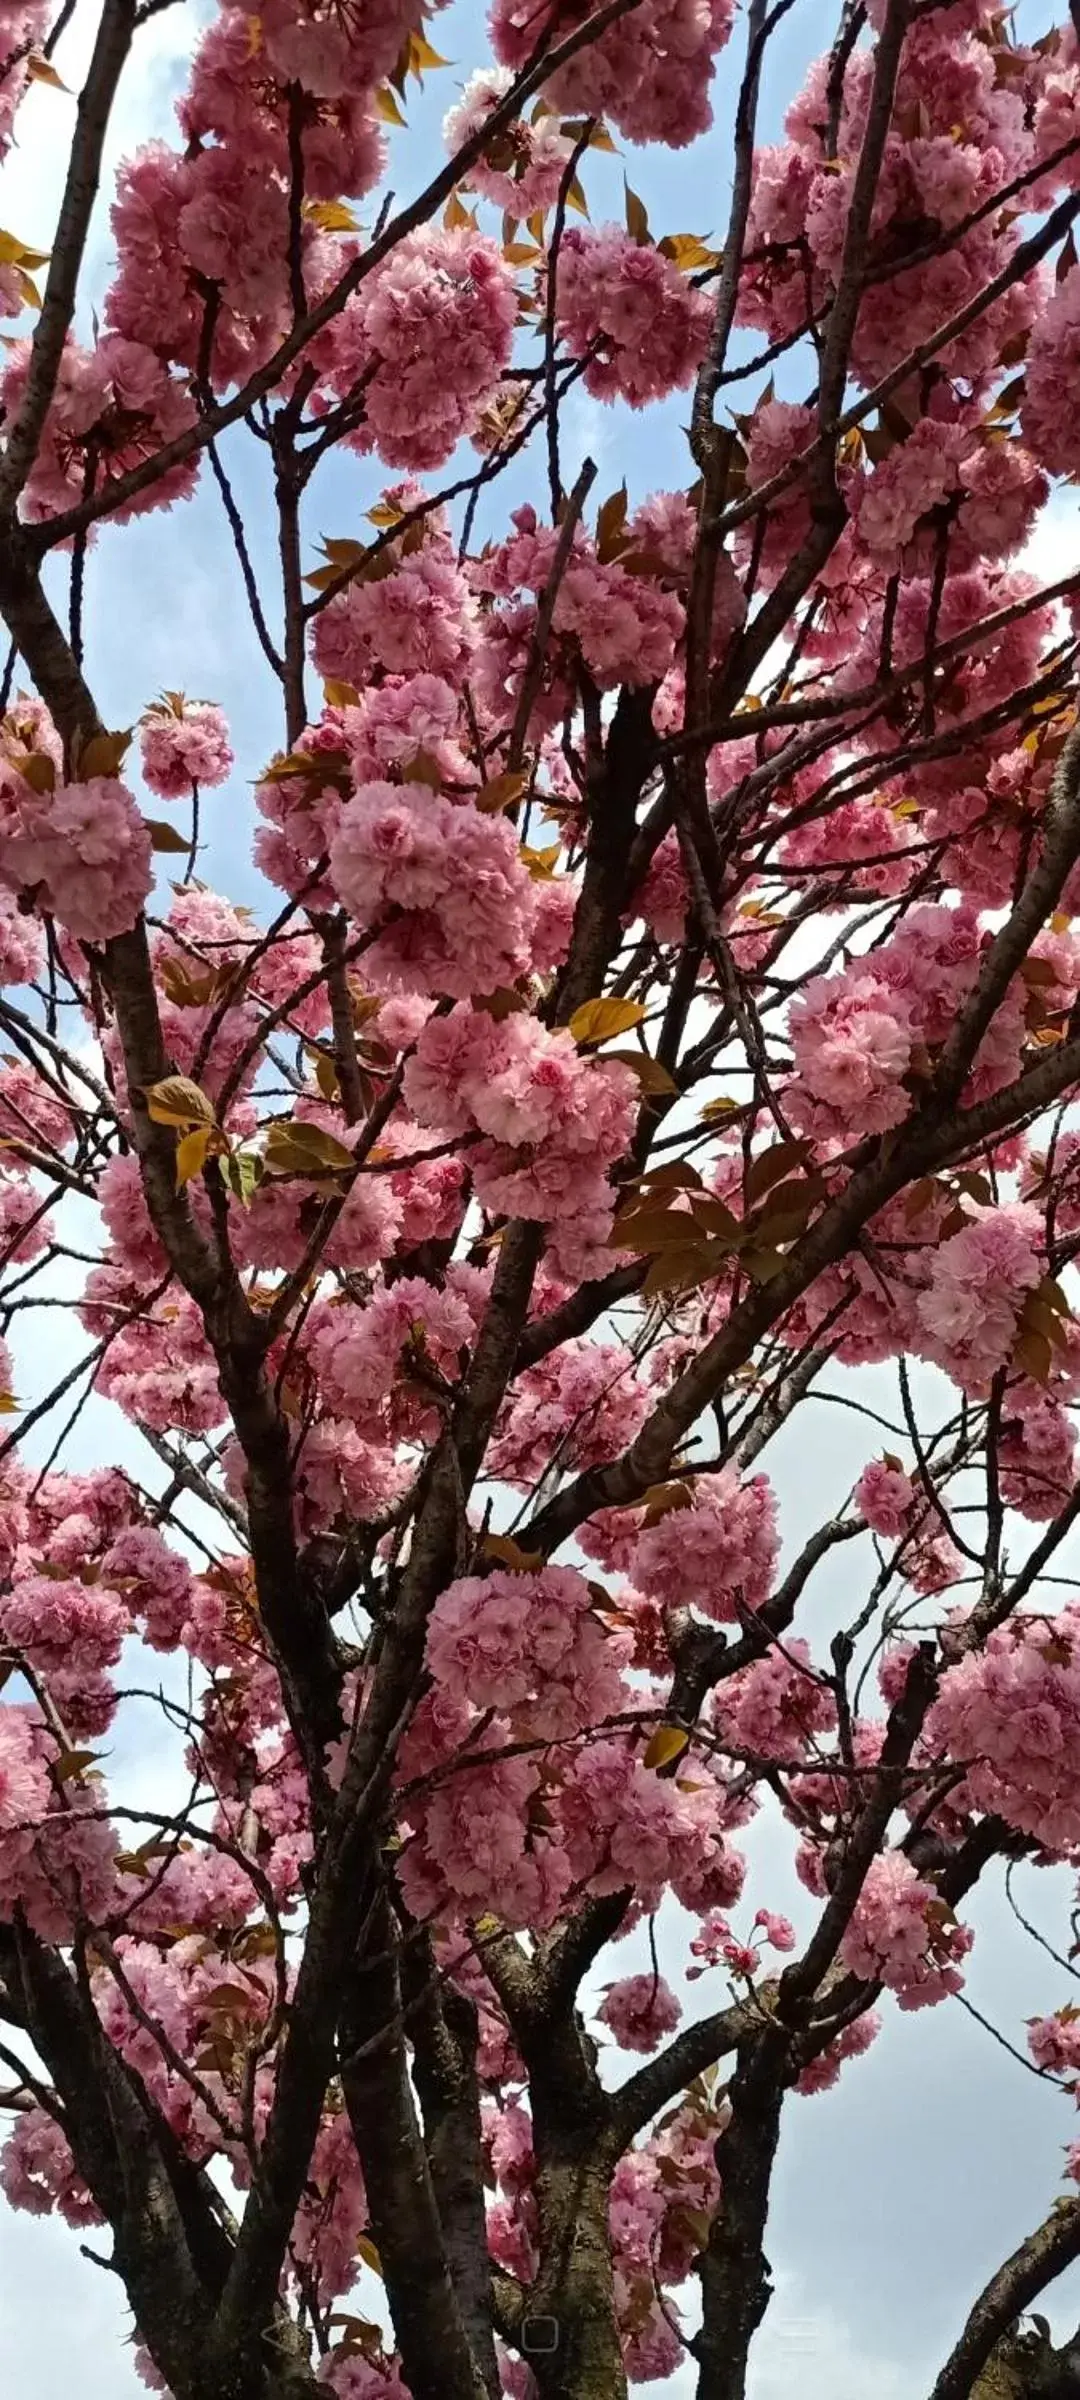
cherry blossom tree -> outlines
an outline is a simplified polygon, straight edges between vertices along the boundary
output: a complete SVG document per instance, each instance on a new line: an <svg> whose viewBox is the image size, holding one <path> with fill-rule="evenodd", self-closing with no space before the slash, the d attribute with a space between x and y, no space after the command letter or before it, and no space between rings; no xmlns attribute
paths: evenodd
<svg viewBox="0 0 1080 2400"><path fill-rule="evenodd" d="M1080 1618L1066 1548L1079 1515L1080 565L1049 586L1025 564L1043 514L1080 470L1080 11L1023 40L993 0L846 0L773 146L756 125L794 0L497 0L419 195L395 202L392 159L439 26L419 0L235 0L193 20L176 125L119 166L106 287L88 290L88 241L114 102L161 0L100 0L50 254L0 233L0 609L10 641L0 703L0 1312L0 2042L7 2201L64 2220L123 2282L147 2385L192 2400L619 2400L635 2382L742 2400L769 2294L772 2171L792 2123L912 2010L962 2005L980 1888L998 1883L1026 1924L1050 1890L1043 2015L998 2032L1032 2074L1080 2091L1072 1880L1080 1857ZM88 556L114 524L188 502L197 485L220 513L221 563L264 661L264 765L250 810L218 702L146 688L137 648L126 660L130 731L103 722L84 660ZM1080 2252L1080 2152L1066 2108L1041 2222L966 2299L932 2400L1065 2400L1080 2352L1028 2314ZM685 394L671 489L608 492L573 438L583 392L624 439L631 412ZM24 92L56 82L72 1L1 0L0 142L17 143ZM844 1505L792 1542L777 1447L797 1422L810 1460L846 1402L863 1445ZM731 188L727 230L656 229L655 158L695 141L705 189ZM249 820L262 913L214 891L200 872L209 822ZM124 1788L123 1727L147 1708L185 1797L153 1808ZM279 572L266 578L234 465L244 443L265 471ZM47 1355L58 1306L82 1329L77 1361L27 1403L18 1361ZM125 1422L123 1466L72 1455L87 1393ZM797 1925L752 1848L756 1819L795 1864ZM596 218L614 154L627 173L623 223ZM327 473L348 513L318 548Z"/></svg>

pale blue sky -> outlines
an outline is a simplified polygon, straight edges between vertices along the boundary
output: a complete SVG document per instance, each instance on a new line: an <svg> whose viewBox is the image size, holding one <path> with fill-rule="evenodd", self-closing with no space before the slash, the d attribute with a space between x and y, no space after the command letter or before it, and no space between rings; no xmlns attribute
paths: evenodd
<svg viewBox="0 0 1080 2400"><path fill-rule="evenodd" d="M828 2097L792 2104L779 2162L769 2244L779 2294L755 2354L752 2400L922 2400L978 2284L1047 2206L1058 2186L1061 2148L1077 2128L1066 2103L1016 2065L954 2005L912 2018L891 2016L883 2038ZM239 770L227 793L209 796L207 873L235 899L264 897L250 864L251 802L244 786L282 740L276 693L253 638L212 485L205 483L193 503L97 540L87 574L88 667L106 722L127 725L164 684L221 700L233 723ZM0 2359L13 2389L30 2400L130 2400L141 2390L119 2343L124 2323L116 2283L79 2259L75 2239L58 2226L0 2213ZM654 232L691 230L721 238L728 204L728 122L742 55L740 34L720 67L717 133L687 153L588 160L593 219L621 217L623 167L646 198ZM601 493L626 478L632 497L689 480L684 398L637 418L576 399L566 425L567 479L587 449L598 460ZM823 1408L803 1411L769 1458L780 1492L785 1541L792 1546L844 1495L869 1450L857 1420ZM1002 1903L987 1897L968 1912L979 1933L967 1986L973 2001L1022 2042L1023 2019L1065 1999L1064 1979L1017 1935ZM390 181L402 200L442 162L438 126L457 85L487 55L480 8L461 0L432 27L438 47L456 62L410 99L408 132L394 138ZM21 146L4 172L0 222L47 249L73 102L38 90L20 123ZM164 133L197 11L176 6L151 22L121 95L111 157L154 133ZM777 139L784 108L834 19L821 0L797 0L771 53L762 109L762 138ZM324 534L355 534L381 478L372 466L346 456L329 465L307 506L307 553ZM243 436L227 450L273 614L273 546L261 453ZM765 1826L751 1837L753 1903L802 1910L784 1839ZM805 1620L810 1637L849 1607L858 1554L848 1549L811 1589ZM1040 536L1039 564L1050 575L1075 563L1074 504L1052 512ZM118 1457L132 1439L112 1409L95 1408L83 1437L102 1456ZM524 462L498 489L487 521L493 530L513 497L536 493L537 470ZM99 214L85 312L108 277L108 228ZM74 85L86 52L83 3L58 64ZM136 1745L124 1765L143 1798L155 1788L156 1762ZM1054 1912L1048 1877L1028 1876L1030 1906L1050 1926ZM29 1355L20 1360L20 1392L31 1397L45 1363ZM1080 2276L1056 2296L1080 2316ZM1041 29L1043 9L1025 5L1020 23Z"/></svg>

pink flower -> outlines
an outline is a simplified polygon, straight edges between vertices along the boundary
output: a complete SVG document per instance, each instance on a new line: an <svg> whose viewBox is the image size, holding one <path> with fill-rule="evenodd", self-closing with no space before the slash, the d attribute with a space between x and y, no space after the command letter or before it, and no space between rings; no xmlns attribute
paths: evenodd
<svg viewBox="0 0 1080 2400"><path fill-rule="evenodd" d="M622 2049L648 2053L656 2049L664 2035L674 2030L681 2020L682 2008L663 1977L640 1973L609 1986L597 2013L600 2019L609 2029Z"/></svg>
<svg viewBox="0 0 1080 2400"><path fill-rule="evenodd" d="M146 713L140 735L142 772L150 789L165 800L189 797L193 784L206 790L225 781L234 763L225 716L218 706L204 701L187 701L177 696L179 705L169 701Z"/></svg>
<svg viewBox="0 0 1080 2400"><path fill-rule="evenodd" d="M938 1898L933 1886L925 1882L899 1850L888 1850L872 1860L841 1945L841 1956L848 1969L870 1981L881 1981L896 1992L900 2008L910 2010L935 2003L963 1986L957 1963L970 1950L974 1936L956 1922Z"/></svg>
<svg viewBox="0 0 1080 2400"><path fill-rule="evenodd" d="M571 227L564 236L559 262L556 323L572 356L589 359L584 378L587 390L604 399L623 398L636 408L689 384L704 351L712 319L712 305L706 293L699 293L660 251L611 226L595 231Z"/></svg>
<svg viewBox="0 0 1080 2400"><path fill-rule="evenodd" d="M740 1483L733 1469L718 1473L693 1479L691 1507L670 1511L639 1533L630 1567L632 1582L670 1606L696 1606L717 1622L737 1622L741 1612L761 1608L771 1589L778 1546L773 1491L764 1475Z"/></svg>
<svg viewBox="0 0 1080 2400"><path fill-rule="evenodd" d="M27 1716L21 1709L0 1704L0 1834L17 1826L32 1825L48 1814L51 1800L50 1787Z"/></svg>
<svg viewBox="0 0 1080 2400"><path fill-rule="evenodd" d="M99 943L131 929L151 888L151 837L127 788L115 778L95 777L86 782L62 785L51 794L39 794L27 784L7 812L0 801L0 815L10 827L0 871L12 888L33 887L43 905L80 940Z"/></svg>
<svg viewBox="0 0 1080 2400"><path fill-rule="evenodd" d="M904 1529L905 1521L915 1495L912 1481L897 1461L886 1458L869 1462L855 1486L854 1501L867 1525L885 1539L898 1539Z"/></svg>
<svg viewBox="0 0 1080 2400"><path fill-rule="evenodd" d="M809 1122L844 1136L853 1131L882 1131L901 1121L911 1104L901 1082L911 1060L912 1032L909 1010L873 970L858 965L832 977L814 977L790 1007L789 1027L798 1078L819 1109L808 1112L798 1084L792 1093L799 1123Z"/></svg>

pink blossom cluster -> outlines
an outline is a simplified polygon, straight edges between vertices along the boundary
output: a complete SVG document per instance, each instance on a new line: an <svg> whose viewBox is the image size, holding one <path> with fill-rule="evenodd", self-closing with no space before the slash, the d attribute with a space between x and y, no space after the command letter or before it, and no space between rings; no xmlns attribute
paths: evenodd
<svg viewBox="0 0 1080 2400"><path fill-rule="evenodd" d="M1036 457L1053 475L1072 476L1080 465L1070 401L1076 366L1080 358L1080 269L1074 266L1067 272L1038 314L1028 345L1022 420L1025 439Z"/></svg>
<svg viewBox="0 0 1080 2400"><path fill-rule="evenodd" d="M46 35L50 21L46 0L5 0L2 18L4 53L12 62L0 88L0 160L5 156L10 144L15 113L30 81L25 59Z"/></svg>
<svg viewBox="0 0 1080 2400"><path fill-rule="evenodd" d="M110 218L119 262L104 310L111 332L192 373L201 367L205 339L207 282L221 287L209 347L210 378L217 389L245 376L271 354L290 327L288 182L284 173L268 173L264 145L233 139L226 145L193 146L186 154L159 141L146 142L119 170ZM338 255L331 240L305 219L299 243L308 291L331 282ZM373 145L368 152L374 166L379 154Z"/></svg>
<svg viewBox="0 0 1080 2400"><path fill-rule="evenodd" d="M496 243L470 225L449 230L429 226L405 235L339 314L324 337L328 360L325 379L331 391L344 400L359 388L364 396L363 445L375 447L388 466L424 471L443 465L494 397L509 359L517 306L513 277Z"/></svg>
<svg viewBox="0 0 1080 2400"><path fill-rule="evenodd" d="M741 1482L733 1468L693 1479L691 1506L666 1511L652 1526L646 1523L638 1534L630 1564L631 1578L638 1588L670 1607L694 1606L718 1623L733 1622L762 1608L772 1588L779 1546L774 1495L766 1476L755 1476Z"/></svg>
<svg viewBox="0 0 1080 2400"><path fill-rule="evenodd" d="M368 973L391 988L446 993L460 999L513 984L529 965L534 886L520 857L518 838L505 817L482 813L467 800L456 804L420 783L373 782L361 785L341 810L330 848L330 878L359 926L379 926L391 911L393 917L367 961Z"/></svg>
<svg viewBox="0 0 1080 2400"><path fill-rule="evenodd" d="M1025 1295L1035 1289L1044 1273L1045 1226L1039 1211L1031 1203L1017 1202L994 1207L972 1202L970 1222L934 1251L928 1282L915 1303L921 1353L940 1365L966 1390L982 1393L1011 1352Z"/></svg>
<svg viewBox="0 0 1080 2400"><path fill-rule="evenodd" d="M386 141L373 114L369 62L380 56L389 68L399 55L406 26L395 8L369 8L346 42L340 22L276 5L261 18L259 39L253 31L253 13L243 6L225 8L207 27L195 51L189 84L178 103L177 114L186 142L204 147L210 138L262 161L265 173L282 178L289 176L289 84L297 81L305 92L300 124L305 193L314 200L336 200L345 192L360 197L377 182L385 163Z"/></svg>
<svg viewBox="0 0 1080 2400"><path fill-rule="evenodd" d="M559 721L570 695L566 666L577 649L594 681L605 691L624 683L632 687L660 681L670 667L683 626L683 611L677 598L649 575L637 575L617 557L602 563L586 534L576 533L569 563L559 581L552 618L553 633L566 645L567 659L560 672L558 641L544 692L538 698L540 729ZM557 531L540 526L535 509L527 504L513 512L514 535L476 562L471 574L475 590L500 604L494 619L486 628L486 641L477 669L480 691L503 723L528 666L536 610L522 595L540 596L548 584L559 537Z"/></svg>
<svg viewBox="0 0 1080 2400"><path fill-rule="evenodd" d="M880 1132L902 1121L911 1103L902 1081L912 1061L913 1031L909 1005L892 990L877 966L860 965L857 969L813 977L790 1006L789 1029L798 1082L793 1098L799 1124L811 1122L818 1133L833 1127L841 1135L856 1124L868 1132Z"/></svg>
<svg viewBox="0 0 1080 2400"><path fill-rule="evenodd" d="M225 715L215 703L186 700L180 695L174 695L146 712L140 731L140 758L143 777L151 791L166 800L186 799L195 785L206 790L226 781L234 762Z"/></svg>
<svg viewBox="0 0 1080 2400"><path fill-rule="evenodd" d="M697 292L673 262L648 243L639 243L615 226L593 231L571 227L565 234L559 256L555 321L571 356L587 361L584 388L601 399L621 398L636 408L689 385L705 350L714 308L707 292Z"/></svg>
<svg viewBox="0 0 1080 2400"><path fill-rule="evenodd" d="M1018 242L1011 221L990 209L927 259L904 266L904 230L913 223L931 225L940 233L962 226L988 199L1035 160L1022 86L995 72L995 49L951 11L911 25L905 43L871 225L870 259L887 261L894 271L871 284L860 304L852 352L855 374L869 386L951 318L1005 267ZM872 52L853 52L844 81L835 157L827 156L828 60L817 60L785 120L787 141L758 151L739 304L742 320L773 337L793 332L826 303L839 275L853 182L870 97ZM978 313L940 354L946 372L975 382L994 368L1003 345L1027 332L1038 315L1035 278L1018 282Z"/></svg>
<svg viewBox="0 0 1080 2400"><path fill-rule="evenodd" d="M1077 2011L1068 2005L1048 2017L1028 2020L1028 2046L1032 2059L1043 2072L1057 2076L1076 2076L1080 2069L1080 2039L1077 2032Z"/></svg>
<svg viewBox="0 0 1080 2400"><path fill-rule="evenodd" d="M915 1497L915 1487L899 1461L888 1455L867 1465L855 1486L854 1501L866 1524L884 1539L897 1540L905 1530Z"/></svg>
<svg viewBox="0 0 1080 2400"><path fill-rule="evenodd" d="M424 1028L403 1076L405 1102L419 1122L449 1135L474 1131L484 1137L470 1156L474 1185L484 1206L495 1212L535 1219L558 1227L556 1262L570 1272L607 1240L614 1204L607 1171L627 1146L633 1122L636 1087L631 1071L619 1064L583 1057L567 1031L548 1031L532 1015L512 1014L499 1023L485 1013L458 1006L449 1016L432 1018Z"/></svg>
<svg viewBox="0 0 1080 2400"><path fill-rule="evenodd" d="M995 440L993 427L926 416L864 480L853 518L860 542L876 561L892 570L903 559L909 567L932 567L934 525L950 525L950 564L955 567L1007 557L1022 547L1049 492L1049 481L1030 454L1016 443Z"/></svg>
<svg viewBox="0 0 1080 2400"><path fill-rule="evenodd" d="M546 89L555 106L585 115L608 115L631 143L660 142L680 148L707 129L711 121L709 90L715 59L728 40L735 17L732 0L645 0L642 6L608 28L594 44L582 49L549 79ZM520 70L532 56L536 25L526 0L497 0L492 13L492 33L497 56L506 65ZM568 31L589 16L587 0L573 0L559 31Z"/></svg>
<svg viewBox="0 0 1080 2400"><path fill-rule="evenodd" d="M21 909L14 890L0 885L0 977L5 987L14 987L34 981L40 970L45 954L44 932L39 920Z"/></svg>
<svg viewBox="0 0 1080 2400"><path fill-rule="evenodd" d="M681 2020L682 2007L662 1975L641 1974L622 1979L608 1987L597 2013L622 2049L647 2053L655 2050L666 2034L675 2030Z"/></svg>
<svg viewBox="0 0 1080 2400"><path fill-rule="evenodd" d="M115 777L93 776L84 782L71 781L45 793L33 788L19 773L0 768L0 874L12 892L31 892L39 904L80 940L99 944L131 929L151 887L151 837L126 786Z"/></svg>
<svg viewBox="0 0 1080 2400"><path fill-rule="evenodd" d="M1046 1522L1063 1508L1076 1482L1077 1430L1069 1409L1057 1398L1019 1379L1002 1425L997 1457L1005 1505L1034 1522Z"/></svg>
<svg viewBox="0 0 1080 2400"><path fill-rule="evenodd" d="M330 2349L319 2364L318 2378L335 2400L410 2400L408 2389L401 2377L398 2361L385 2355L369 2356L360 2350Z"/></svg>
<svg viewBox="0 0 1080 2400"><path fill-rule="evenodd" d="M812 977L790 1005L789 1030L797 1075L790 1097L794 1122L820 1139L840 1145L854 1132L881 1131L901 1121L911 1108L914 1088L907 1079L926 1065L926 1054L944 1043L978 976L985 940L976 908L931 903L912 908L881 948L832 974ZM1019 975L1010 985L976 1055L969 1090L980 1098L1011 1080L1019 1070L1028 990ZM1080 960L1072 936L1039 935L1028 975L1068 1004L1080 978Z"/></svg>
<svg viewBox="0 0 1080 2400"><path fill-rule="evenodd" d="M796 1946L795 1930L787 1918L760 1908L756 1913L750 1937L744 1941L736 1936L726 1916L718 1910L711 1910L703 1919L690 1944L691 1957L698 1963L686 1969L687 1981L694 1981L723 1962L734 1975L752 1977L759 1973L763 1962L762 1951L769 1946L782 1954L790 1953Z"/></svg>
<svg viewBox="0 0 1080 2400"><path fill-rule="evenodd" d="M397 1864L409 1908L417 1912L455 1907L466 1916L491 1909L513 1927L551 1926L572 1890L633 1891L640 1906L654 1908L669 1886L687 1908L730 1907L739 1897L745 1872L743 1859L726 1841L726 1805L722 1787L704 1759L673 1782L645 1766L639 1746L628 1733L595 1734L582 1745L564 1743L538 1755L507 1754L501 1747L496 1720L483 1735L484 1765L463 1765L407 1807L412 1835ZM450 1691L427 1704L402 1752L402 1772L421 1773L466 1745L470 1708Z"/></svg>
<svg viewBox="0 0 1080 2400"><path fill-rule="evenodd" d="M480 632L478 613L465 572L456 564L455 549L441 511L396 541L392 538L378 555L386 570L375 577L353 577L340 592L332 592L316 621L312 654L320 673L363 687L373 681L372 669L411 680L435 676L459 689L476 649ZM340 747L342 728L329 725L323 736L309 732L301 743L302 750ZM414 486L391 489L382 503L404 511L422 496ZM361 779L371 780L385 768L377 750ZM380 689L379 714L389 705Z"/></svg>
<svg viewBox="0 0 1080 2400"><path fill-rule="evenodd" d="M64 1785L62 1802L50 1780L49 1765L57 1756L56 1742L32 1709L4 1704L0 1709L0 1916L9 1919L20 1909L31 1927L46 1942L68 1941L77 1919L99 1919L108 1909L115 1890L115 1834L104 1818L104 1787L93 1774Z"/></svg>
<svg viewBox="0 0 1080 2400"><path fill-rule="evenodd" d="M107 1343L95 1380L102 1396L115 1399L126 1414L162 1433L176 1429L203 1433L223 1423L226 1412L213 1355L206 1340L201 1317L188 1295L175 1286L150 1302L145 1287L124 1268L106 1264L89 1272L80 1317L88 1332Z"/></svg>
<svg viewBox="0 0 1080 2400"><path fill-rule="evenodd" d="M144 339L126 339L120 332L104 335L90 351L69 338L62 355L55 391L24 494L25 514L35 521L56 515L150 459L168 442L191 429L196 421L194 403L184 382L171 376L152 345ZM188 497L197 481L198 459L194 456L178 461L126 500L117 502L111 512L115 523ZM31 345L19 340L11 350L0 378L0 401L9 422L16 419L25 393Z"/></svg>
<svg viewBox="0 0 1080 2400"><path fill-rule="evenodd" d="M529 1487L558 1464L565 1473L598 1466L618 1454L637 1433L649 1406L649 1391L639 1380L625 1351L618 1345L571 1339L516 1378L498 1419L486 1463L495 1479Z"/></svg>
<svg viewBox="0 0 1080 2400"><path fill-rule="evenodd" d="M437 1599L429 1627L426 1659L439 1693L466 1703L472 1713L494 1709L511 1720L516 1737L555 1739L600 1723L617 1712L626 1702L619 1647L595 1616L588 1582L573 1568L548 1567L540 1573L497 1572L483 1579L468 1577L453 1582Z"/></svg>
<svg viewBox="0 0 1080 2400"><path fill-rule="evenodd" d="M805 2097L833 2088L838 2080L842 2066L848 2058L863 2055L881 2030L881 2018L875 2011L865 2011L844 2028L801 2070L795 2089Z"/></svg>
<svg viewBox="0 0 1080 2400"><path fill-rule="evenodd" d="M518 116L503 131L492 136L490 145L471 166L465 179L467 186L517 220L554 206L572 151L572 140L563 132L558 116L544 111L529 122ZM483 127L514 81L507 67L481 68L470 77L460 100L445 115L442 129L444 142L451 156Z"/></svg>
<svg viewBox="0 0 1080 2400"><path fill-rule="evenodd" d="M40 2215L57 2212L66 2223L79 2228L103 2222L89 2189L80 2177L62 2126L41 2108L34 2105L15 2118L14 2125L0 2153L0 2185L10 2206L25 2213Z"/></svg>
<svg viewBox="0 0 1080 2400"><path fill-rule="evenodd" d="M324 1402L336 1415L352 1420L367 1438L378 1443L390 1429L396 1437L420 1431L438 1419L433 1404L440 1390L458 1378L462 1359L472 1343L486 1285L481 1276L479 1293L470 1287L468 1269L450 1277L444 1290L420 1276L405 1276L375 1294L366 1305L327 1301L312 1313L311 1354ZM416 1369L410 1384L410 1364Z"/></svg>
<svg viewBox="0 0 1080 2400"><path fill-rule="evenodd" d="M719 1742L736 1750L784 1760L799 1758L814 1747L817 1736L834 1732L836 1724L836 1699L823 1678L813 1670L808 1644L798 1635L769 1650L765 1656L718 1684L713 1696L712 1715Z"/></svg>
<svg viewBox="0 0 1080 2400"><path fill-rule="evenodd" d="M1080 1839L1080 1818L1074 1764L1080 1732L1080 1622L1071 1606L1056 1617L1023 1615L992 1631L979 1651L971 1651L945 1673L926 1728L929 1744L966 1766L965 1788L974 1807L1000 1814L1007 1823L1033 1836L1051 1853L1073 1848Z"/></svg>
<svg viewBox="0 0 1080 2400"><path fill-rule="evenodd" d="M888 1850L872 1860L841 1945L842 1960L853 1973L895 1991L900 2008L908 2011L934 2004L963 1986L959 1963L972 1947L974 1936L968 1928L959 1925L934 1891L899 1850Z"/></svg>

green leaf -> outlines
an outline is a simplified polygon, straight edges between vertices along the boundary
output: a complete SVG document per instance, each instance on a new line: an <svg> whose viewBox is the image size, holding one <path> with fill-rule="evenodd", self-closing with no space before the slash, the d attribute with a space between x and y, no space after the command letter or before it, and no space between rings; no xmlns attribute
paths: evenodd
<svg viewBox="0 0 1080 2400"><path fill-rule="evenodd" d="M351 1171L354 1162L351 1151L333 1135L316 1124L293 1119L274 1119L267 1130L264 1153L266 1172L273 1174L294 1174L317 1178Z"/></svg>
<svg viewBox="0 0 1080 2400"><path fill-rule="evenodd" d="M227 1186L242 1206L249 1207L252 1196L262 1183L265 1173L265 1163L259 1152L248 1150L236 1150L222 1161L221 1174Z"/></svg>

